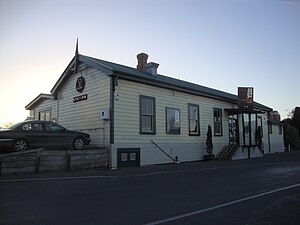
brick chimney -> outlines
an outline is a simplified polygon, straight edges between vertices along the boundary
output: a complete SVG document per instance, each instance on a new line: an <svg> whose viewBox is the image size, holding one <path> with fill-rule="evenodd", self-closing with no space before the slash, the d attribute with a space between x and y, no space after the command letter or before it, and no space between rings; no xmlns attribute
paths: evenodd
<svg viewBox="0 0 300 225"><path fill-rule="evenodd" d="M145 53L141 53L137 55L138 62L137 69L142 70L140 71L146 72L146 70L145 66L147 63L148 55Z"/></svg>
<svg viewBox="0 0 300 225"><path fill-rule="evenodd" d="M159 65L159 64L152 62L147 63L148 55L145 53L141 53L137 55L138 62L137 69L141 70L142 71L151 75L157 76L157 69Z"/></svg>

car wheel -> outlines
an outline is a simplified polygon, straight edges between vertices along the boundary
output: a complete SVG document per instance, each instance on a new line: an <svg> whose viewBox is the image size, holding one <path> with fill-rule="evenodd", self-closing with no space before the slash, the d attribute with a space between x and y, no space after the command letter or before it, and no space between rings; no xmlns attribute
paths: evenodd
<svg viewBox="0 0 300 225"><path fill-rule="evenodd" d="M13 149L16 151L25 151L29 149L29 145L27 141L28 140L22 139L18 139L14 142L13 147Z"/></svg>
<svg viewBox="0 0 300 225"><path fill-rule="evenodd" d="M74 139L73 145L73 149L76 150L80 150L84 149L85 145L84 139L80 137L78 137Z"/></svg>

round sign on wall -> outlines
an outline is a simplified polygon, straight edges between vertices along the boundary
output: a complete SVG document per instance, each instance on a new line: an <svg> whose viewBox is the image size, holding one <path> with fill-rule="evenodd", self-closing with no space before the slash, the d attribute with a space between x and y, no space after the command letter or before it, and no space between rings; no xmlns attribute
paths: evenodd
<svg viewBox="0 0 300 225"><path fill-rule="evenodd" d="M80 93L84 90L85 84L85 79L83 77L79 77L76 82L76 88L77 92L81 92Z"/></svg>

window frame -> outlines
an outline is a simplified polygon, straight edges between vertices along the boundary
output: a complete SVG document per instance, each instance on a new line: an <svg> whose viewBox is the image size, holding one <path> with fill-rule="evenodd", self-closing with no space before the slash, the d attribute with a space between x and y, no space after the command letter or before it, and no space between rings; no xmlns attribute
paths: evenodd
<svg viewBox="0 0 300 225"><path fill-rule="evenodd" d="M222 109L218 108L214 108L213 111L213 115L214 131L214 136L223 136L223 128L222 121L223 123L222 116L223 116ZM215 121L215 112L220 112L220 122ZM220 123L220 131L221 132L217 133L215 128L217 123Z"/></svg>
<svg viewBox="0 0 300 225"><path fill-rule="evenodd" d="M200 118L199 105L190 103L188 103L188 122L189 136L200 136ZM196 127L198 128L196 132L191 131L191 120L192 120L190 116L191 114L191 107L196 107L197 109L197 110Z"/></svg>
<svg viewBox="0 0 300 225"><path fill-rule="evenodd" d="M181 122L180 113L180 109L171 107L167 107L165 108L165 112L166 128L166 134L176 135L180 135L181 133ZM168 117L169 113L168 115L168 110L174 110L174 116L175 118L175 113L176 115L175 111L178 111L179 115L179 120L178 125L179 123L178 131L168 131L169 123Z"/></svg>
<svg viewBox="0 0 300 225"><path fill-rule="evenodd" d="M39 111L38 116L38 120L43 121L51 121L51 108L49 109L47 109ZM47 113L49 115L47 116ZM48 117L49 117L50 118L46 118Z"/></svg>
<svg viewBox="0 0 300 225"><path fill-rule="evenodd" d="M155 97L148 96L142 95L140 95L139 98L139 102L140 106L139 107L140 111L139 111L140 129L140 134L148 134L155 135L156 133L156 101ZM153 101L153 115L151 116L152 118L152 131L144 131L143 128L143 116L146 116L142 114L142 101L143 99L147 99ZM149 116L148 114L147 116Z"/></svg>

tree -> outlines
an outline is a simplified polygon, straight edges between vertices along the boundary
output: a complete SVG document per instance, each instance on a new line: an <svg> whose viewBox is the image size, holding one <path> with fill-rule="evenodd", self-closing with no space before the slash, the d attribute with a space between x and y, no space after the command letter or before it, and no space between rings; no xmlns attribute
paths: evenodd
<svg viewBox="0 0 300 225"><path fill-rule="evenodd" d="M299 134L300 136L300 107L295 107L294 111L293 109L293 113L292 122L293 126L297 128Z"/></svg>
<svg viewBox="0 0 300 225"><path fill-rule="evenodd" d="M284 143L286 148L289 148L290 145L290 149L293 150L300 149L300 135L298 134L298 130L293 126L290 124L285 124L284 129Z"/></svg>
<svg viewBox="0 0 300 225"><path fill-rule="evenodd" d="M282 121L282 122L284 126L284 144L287 149L290 145L291 150L300 149L300 107L296 107L291 111L290 115L292 115L291 118L288 118Z"/></svg>
<svg viewBox="0 0 300 225"><path fill-rule="evenodd" d="M212 135L212 130L210 125L208 125L207 135L206 146L207 153L210 155L212 155L213 150Z"/></svg>
<svg viewBox="0 0 300 225"><path fill-rule="evenodd" d="M4 128L7 128L13 125L13 123L11 122L7 122L9 123L4 124Z"/></svg>

